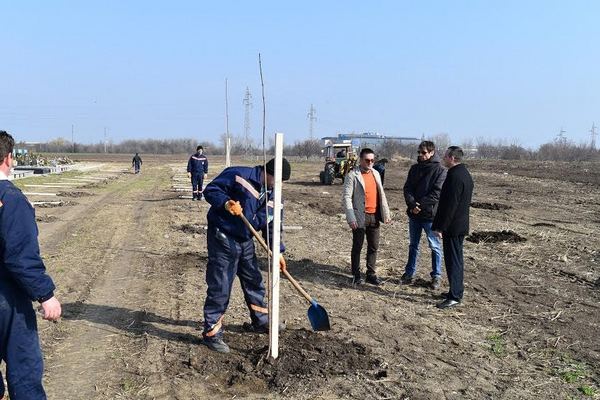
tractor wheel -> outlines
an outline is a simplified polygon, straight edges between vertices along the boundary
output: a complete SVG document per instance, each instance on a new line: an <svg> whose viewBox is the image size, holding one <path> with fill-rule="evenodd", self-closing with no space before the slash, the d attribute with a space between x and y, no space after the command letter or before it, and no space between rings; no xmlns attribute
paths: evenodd
<svg viewBox="0 0 600 400"><path fill-rule="evenodd" d="M319 176L320 182L321 184L325 184L325 171L320 171Z"/></svg>
<svg viewBox="0 0 600 400"><path fill-rule="evenodd" d="M330 185L334 183L335 177L335 165L333 164L328 164L325 166L324 175L324 182L326 185Z"/></svg>

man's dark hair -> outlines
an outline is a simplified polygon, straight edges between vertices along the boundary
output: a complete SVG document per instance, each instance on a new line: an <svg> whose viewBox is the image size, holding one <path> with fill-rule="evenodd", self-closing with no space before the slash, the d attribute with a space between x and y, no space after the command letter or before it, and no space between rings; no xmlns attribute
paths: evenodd
<svg viewBox="0 0 600 400"><path fill-rule="evenodd" d="M203 146L202 145L198 145L196 151L203 150Z"/></svg>
<svg viewBox="0 0 600 400"><path fill-rule="evenodd" d="M371 154L375 154L373 150L369 148L363 148L360 152L359 157L362 158L365 156L363 155Z"/></svg>
<svg viewBox="0 0 600 400"><path fill-rule="evenodd" d="M464 153L461 147L457 146L450 146L447 151L447 156L452 157L456 160L455 161L459 162L463 159L464 155Z"/></svg>
<svg viewBox="0 0 600 400"><path fill-rule="evenodd" d="M286 158L282 158L282 181L286 181L290 179L291 173L291 167L289 162ZM274 176L275 166L275 160L273 157L266 165L266 171L268 175Z"/></svg>
<svg viewBox="0 0 600 400"><path fill-rule="evenodd" d="M8 156L8 154L13 152L15 142L13 137L5 131L0 131L0 156L1 160L5 160L3 159Z"/></svg>
<svg viewBox="0 0 600 400"><path fill-rule="evenodd" d="M422 150L427 150L427 152L431 152L435 150L435 146L434 142L424 140L426 141L422 141L419 145L418 148Z"/></svg>

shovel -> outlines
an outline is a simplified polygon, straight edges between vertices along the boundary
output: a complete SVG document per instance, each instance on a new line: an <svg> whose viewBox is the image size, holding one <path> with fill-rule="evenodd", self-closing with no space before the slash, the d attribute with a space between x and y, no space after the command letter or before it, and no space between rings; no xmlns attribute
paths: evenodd
<svg viewBox="0 0 600 400"><path fill-rule="evenodd" d="M289 273L286 269L281 271L303 297L311 304L307 312L309 320L314 331L323 331L330 330L330 324L328 315L325 309L317 303L317 301L309 295ZM272 256L272 252L268 247L264 240L252 226L244 215L240 213L240 217L246 226L265 250Z"/></svg>

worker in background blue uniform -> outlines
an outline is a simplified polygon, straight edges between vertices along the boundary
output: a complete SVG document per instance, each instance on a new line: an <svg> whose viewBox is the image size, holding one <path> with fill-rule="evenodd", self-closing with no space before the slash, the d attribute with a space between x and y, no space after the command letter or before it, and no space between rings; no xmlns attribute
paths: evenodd
<svg viewBox="0 0 600 400"><path fill-rule="evenodd" d="M38 337L36 315L31 301L40 302L45 320L55 321L61 316L61 305L54 295L55 284L48 275L40 255L37 237L38 233L33 207L22 193L8 179L13 163L12 153L14 146L14 138L4 131L0 131L0 324L0 362L5 362L9 396L11 400L36 400L47 399L42 385L43 359ZM5 395L5 387L0 373L0 400Z"/></svg>
<svg viewBox="0 0 600 400"><path fill-rule="evenodd" d="M142 162L142 160L137 151L132 160L132 167L134 167L134 171L136 175L137 174L140 173Z"/></svg>
<svg viewBox="0 0 600 400"><path fill-rule="evenodd" d="M208 169L208 162L207 158L203 153L203 146L197 146L197 150L195 154L191 156L188 162L187 169L188 176L191 180L192 186L192 199L193 201L202 199L203 191L203 179L207 177Z"/></svg>
<svg viewBox="0 0 600 400"><path fill-rule="evenodd" d="M204 308L204 320L203 343L213 350L224 353L229 352L229 347L223 341L222 325L224 314L228 306L233 282L236 274L239 278L246 302L250 313L251 323L244 323L245 330L265 334L268 330L268 312L265 300L265 289L256 256L252 233L248 230L240 216L242 213L257 231L262 231L264 237L268 228L271 233L273 198L272 188L274 183L274 158L266 164L266 174L263 166L249 167L228 167L205 188L204 195L207 202L211 205L207 217L208 222L207 241L208 257L206 280L208 288ZM282 180L288 180L291 173L290 163L283 158L282 173ZM281 255L280 266L282 270L286 268L285 259ZM285 251L282 241L280 251ZM265 214L268 207L269 217Z"/></svg>

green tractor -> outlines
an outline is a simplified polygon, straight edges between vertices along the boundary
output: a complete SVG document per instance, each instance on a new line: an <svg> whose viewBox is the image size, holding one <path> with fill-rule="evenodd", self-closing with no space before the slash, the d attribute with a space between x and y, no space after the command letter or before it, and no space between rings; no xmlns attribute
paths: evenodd
<svg viewBox="0 0 600 400"><path fill-rule="evenodd" d="M325 157L325 163L324 168L319 175L321 184L332 185L337 177L343 181L347 173L356 165L357 159L357 153L351 143L338 143L326 146L322 151Z"/></svg>

